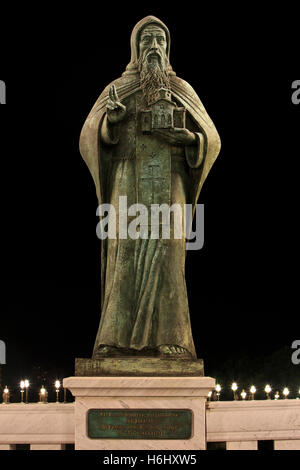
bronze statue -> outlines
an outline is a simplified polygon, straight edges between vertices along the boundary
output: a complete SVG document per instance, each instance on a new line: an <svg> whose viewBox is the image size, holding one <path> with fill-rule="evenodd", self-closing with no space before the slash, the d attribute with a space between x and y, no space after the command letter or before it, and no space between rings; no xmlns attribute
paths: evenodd
<svg viewBox="0 0 300 470"><path fill-rule="evenodd" d="M201 188L220 150L220 141L217 131L195 92L189 84L177 77L170 64L170 36L168 28L157 17L149 16L140 21L133 29L131 37L131 59L124 73L105 88L89 114L81 132L80 152L94 178L99 204L108 203L116 207L117 221L120 217L119 208L120 196L126 196L128 206L138 203L150 208L151 204L190 204L195 208ZM100 324L94 347L93 358L128 355L197 359L191 329L185 279L185 239L140 237L136 239L121 237L118 228L116 238L107 238L102 241L101 262L101 287L102 299Z"/></svg>

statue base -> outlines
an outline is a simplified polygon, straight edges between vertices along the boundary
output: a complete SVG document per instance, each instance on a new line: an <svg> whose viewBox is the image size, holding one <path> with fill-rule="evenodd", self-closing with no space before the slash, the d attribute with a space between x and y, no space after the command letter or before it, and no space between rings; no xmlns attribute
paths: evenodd
<svg viewBox="0 0 300 470"><path fill-rule="evenodd" d="M136 376L118 377L107 376L95 377L77 377L64 378L63 386L69 389L75 398L75 450L204 450L206 446L205 404L209 392L215 388L215 379L208 377L157 377Z"/></svg>
<svg viewBox="0 0 300 470"><path fill-rule="evenodd" d="M180 377L185 376L200 377L204 376L204 367L203 360L177 359L149 357L131 357L126 356L122 357L104 357L98 360L79 358L75 358L75 376L86 376L90 377L97 376L129 376L142 377L146 376L173 377Z"/></svg>

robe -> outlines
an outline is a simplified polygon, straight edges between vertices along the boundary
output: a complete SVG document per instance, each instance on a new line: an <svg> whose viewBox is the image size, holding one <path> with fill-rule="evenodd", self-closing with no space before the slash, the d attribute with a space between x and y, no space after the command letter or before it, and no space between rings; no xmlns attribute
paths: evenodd
<svg viewBox="0 0 300 470"><path fill-rule="evenodd" d="M94 349L94 357L100 345L107 345L144 352L151 351L162 345L175 345L183 347L196 359L196 355L191 328L185 280L185 239L120 239L118 232L116 239L107 239L102 241L101 273L101 318ZM119 196L127 196L128 207L138 201L138 157L135 137L139 131L138 127L141 97L141 92L136 65L138 53L137 48L138 35L144 25L154 22L164 27L169 41L169 34L162 22L153 17L147 17L136 25L131 38L132 56L130 63L122 77L109 84L100 96L90 113L83 127L80 139L80 151L90 170L95 182L99 203L110 203L118 210ZM186 203L192 204L194 209L203 183L220 150L220 140L216 130L194 90L174 73L170 67L172 101L186 108L187 118L186 127L196 134L196 146L170 146L171 164L170 204L176 203L182 206ZM126 116L114 129L113 136L107 129L106 105L108 98L108 91L113 83L116 87L119 98L126 107ZM151 135L154 147L158 148L157 136Z"/></svg>

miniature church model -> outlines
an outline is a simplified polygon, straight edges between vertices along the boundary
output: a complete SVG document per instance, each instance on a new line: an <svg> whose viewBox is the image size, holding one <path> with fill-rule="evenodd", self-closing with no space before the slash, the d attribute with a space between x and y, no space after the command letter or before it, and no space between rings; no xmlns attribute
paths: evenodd
<svg viewBox="0 0 300 470"><path fill-rule="evenodd" d="M171 98L171 91L164 88L159 89L159 97L157 101L151 105L151 110L143 111L142 114L142 132L149 133L153 129L171 129L175 127L179 127L181 128L185 127L185 107L177 107L176 103L173 102Z"/></svg>

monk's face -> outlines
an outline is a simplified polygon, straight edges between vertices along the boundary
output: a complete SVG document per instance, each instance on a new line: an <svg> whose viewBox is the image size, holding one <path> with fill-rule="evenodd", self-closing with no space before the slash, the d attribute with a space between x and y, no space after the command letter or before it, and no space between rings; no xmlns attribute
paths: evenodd
<svg viewBox="0 0 300 470"><path fill-rule="evenodd" d="M144 98L148 106L159 98L159 90L162 88L170 89L170 83L168 73L167 41L165 31L160 27L154 24L150 24L142 30L139 41L139 48L138 69L140 73L140 84Z"/></svg>
<svg viewBox="0 0 300 470"><path fill-rule="evenodd" d="M153 24L147 26L142 30L139 43L139 48L140 58L147 66L152 67L158 66L163 69L166 67L167 55L167 45L166 34L164 30L158 26Z"/></svg>

